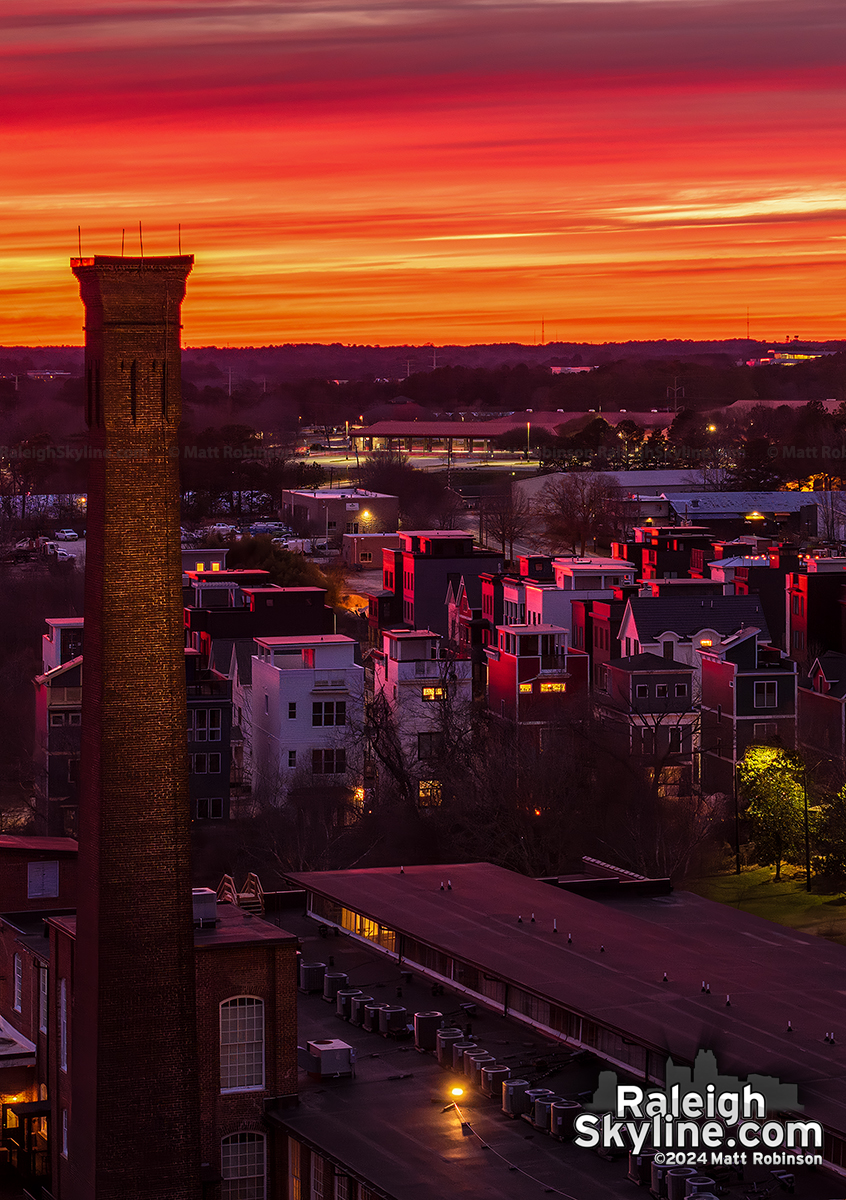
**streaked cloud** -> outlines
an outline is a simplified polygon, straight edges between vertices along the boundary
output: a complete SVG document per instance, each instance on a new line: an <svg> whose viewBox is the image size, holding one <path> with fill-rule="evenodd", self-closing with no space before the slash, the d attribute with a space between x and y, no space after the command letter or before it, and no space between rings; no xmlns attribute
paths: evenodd
<svg viewBox="0 0 846 1200"><path fill-rule="evenodd" d="M45 0L36 7L10 0L0 10L0 146L7 169L0 197L0 340L76 340L79 320L67 262L81 224L86 247L113 251L142 219L149 253L172 251L177 222L198 258L186 308L186 333L191 341L366 340L470 340L499 329L502 337L530 336L535 313L574 338L729 334L748 303L777 334L786 321L810 335L846 336L840 281L843 253L846 9L826 0L529 0L525 3L476 0L258 3L194 0Z"/></svg>

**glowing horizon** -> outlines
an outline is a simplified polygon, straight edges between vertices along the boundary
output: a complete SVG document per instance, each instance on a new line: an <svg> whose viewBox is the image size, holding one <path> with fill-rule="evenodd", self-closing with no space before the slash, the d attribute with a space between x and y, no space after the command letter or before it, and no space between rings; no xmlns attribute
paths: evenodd
<svg viewBox="0 0 846 1200"><path fill-rule="evenodd" d="M846 239L844 57L846 14L830 0L525 0L421 0L412 4L334 0L138 0L132 8L109 0L46 0L37 10L10 0L0 18L4 123L0 140L9 169L0 196L0 259L3 264L0 345L81 344L80 315L69 265L82 226L82 253L120 253L122 227L128 254L137 254L140 219L146 255L175 253L180 222L183 250L196 258L183 311L187 346L338 342L364 344L511 342L553 341L744 337L748 307L751 337L846 338L842 280Z"/></svg>

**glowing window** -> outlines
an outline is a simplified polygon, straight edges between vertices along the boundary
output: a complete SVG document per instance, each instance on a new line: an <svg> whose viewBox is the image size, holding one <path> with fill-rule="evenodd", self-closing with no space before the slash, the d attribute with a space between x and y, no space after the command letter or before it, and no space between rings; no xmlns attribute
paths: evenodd
<svg viewBox="0 0 846 1200"><path fill-rule="evenodd" d="M217 572L220 571L220 564L216 562L214 564L213 562L211 568L213 572Z"/></svg>
<svg viewBox="0 0 846 1200"><path fill-rule="evenodd" d="M205 567L203 562L197 562L195 567L196 571L200 572L204 571Z"/></svg>
<svg viewBox="0 0 846 1200"><path fill-rule="evenodd" d="M702 638L699 644L703 647L711 647L713 643L712 644L712 639L708 638Z"/></svg>
<svg viewBox="0 0 846 1200"><path fill-rule="evenodd" d="M540 691L543 693L562 693L566 691L566 683L562 682L548 682L540 684Z"/></svg>
<svg viewBox="0 0 846 1200"><path fill-rule="evenodd" d="M533 689L531 683L519 683L519 692L522 694L531 694Z"/></svg>
<svg viewBox="0 0 846 1200"><path fill-rule="evenodd" d="M444 697L444 691L443 687L437 686L431 686L422 688L422 699L427 702L430 702L443 699Z"/></svg>
<svg viewBox="0 0 846 1200"><path fill-rule="evenodd" d="M418 802L420 806L427 807L431 806L435 807L440 805L442 800L442 787L440 781L436 780L420 780L418 786Z"/></svg>

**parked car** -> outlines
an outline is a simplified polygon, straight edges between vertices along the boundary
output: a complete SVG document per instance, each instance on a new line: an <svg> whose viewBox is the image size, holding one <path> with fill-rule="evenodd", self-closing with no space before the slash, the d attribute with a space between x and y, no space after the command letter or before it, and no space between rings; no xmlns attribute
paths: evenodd
<svg viewBox="0 0 846 1200"><path fill-rule="evenodd" d="M64 529L56 532L55 536L56 540L73 541L79 540L76 532L71 529Z"/></svg>

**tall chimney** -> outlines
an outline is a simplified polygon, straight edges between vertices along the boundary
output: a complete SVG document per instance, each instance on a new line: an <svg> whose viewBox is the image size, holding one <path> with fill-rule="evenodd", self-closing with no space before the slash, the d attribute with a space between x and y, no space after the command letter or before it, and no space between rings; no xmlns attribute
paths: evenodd
<svg viewBox="0 0 846 1200"><path fill-rule="evenodd" d="M193 257L131 258L98 256L71 260L85 310L86 417L89 429L90 476L87 523L84 686L79 833L80 882L75 953L69 1165L74 1200L200 1200L200 1143L190 858L177 437L180 414L180 310Z"/></svg>

